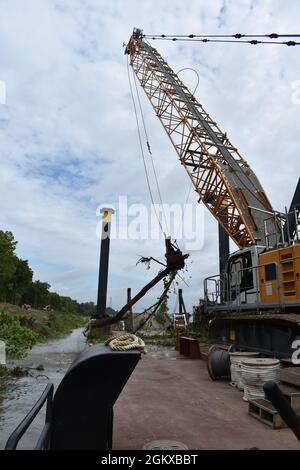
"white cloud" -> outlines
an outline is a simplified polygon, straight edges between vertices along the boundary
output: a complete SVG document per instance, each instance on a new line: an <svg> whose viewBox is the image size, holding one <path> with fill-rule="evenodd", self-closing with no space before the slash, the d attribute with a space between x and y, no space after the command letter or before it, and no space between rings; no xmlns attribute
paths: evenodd
<svg viewBox="0 0 300 470"><path fill-rule="evenodd" d="M0 0L0 78L7 84L7 106L0 106L1 157L0 192L1 228L13 231L19 243L18 252L24 258L28 258L38 278L50 282L53 289L81 300L96 300L99 243L95 234L97 219L95 209L102 201L116 203L119 195L127 195L132 202L149 201L139 149L127 78L126 58L123 54L122 43L128 39L134 26L142 27L146 33L247 33L296 32L300 7L297 2L261 1L161 1L154 6L151 0L137 1L59 0ZM200 73L200 82L196 96L229 136L257 173L275 208L282 209L290 202L299 174L300 166L297 146L299 133L299 107L292 103L292 83L299 78L299 57L296 48L222 44L191 44L157 41L153 44L176 70L185 67L194 67ZM163 242L112 241L109 293L116 308L126 299L126 288L130 285L135 293L154 273L135 266L138 253L163 258ZM188 180L146 98L141 94L150 141L161 184L164 201L184 203L189 186ZM205 249L191 255L189 289L183 285L187 306L196 303L201 293L203 276L217 272L217 225L206 212L205 219ZM182 72L182 78L193 89L196 80L192 72ZM156 288L139 306L147 306L160 291ZM189 201L196 201L192 193Z"/></svg>

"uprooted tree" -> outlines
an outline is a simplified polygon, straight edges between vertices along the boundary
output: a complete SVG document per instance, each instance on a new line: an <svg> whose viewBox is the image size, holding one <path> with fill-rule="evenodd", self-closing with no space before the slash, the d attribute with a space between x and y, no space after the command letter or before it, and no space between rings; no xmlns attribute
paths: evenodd
<svg viewBox="0 0 300 470"><path fill-rule="evenodd" d="M137 328L141 329L151 316L155 314L164 301L166 297L177 272L185 267L185 261L189 255L187 254L183 254L180 249L171 242L170 238L166 238L166 251L165 255L166 261L165 267L129 301L124 305L114 317L105 316L93 321L93 325L99 328L117 323L122 320L135 304L151 289L162 280L165 280L164 285L164 289L157 302L147 309L144 313L150 312L147 319ZM141 262L152 260L156 260L151 257L149 258L142 258Z"/></svg>

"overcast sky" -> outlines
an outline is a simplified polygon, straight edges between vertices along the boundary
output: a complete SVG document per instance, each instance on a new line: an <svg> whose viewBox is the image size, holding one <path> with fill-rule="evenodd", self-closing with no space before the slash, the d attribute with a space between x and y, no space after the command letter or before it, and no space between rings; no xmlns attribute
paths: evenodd
<svg viewBox="0 0 300 470"><path fill-rule="evenodd" d="M117 205L119 196L127 196L129 203L149 203L129 88L123 42L127 42L134 27L140 27L147 33L170 34L299 33L300 3L295 1L253 0L190 0L156 1L150 0L0 0L0 80L5 81L7 89L7 105L0 105L0 229L12 231L18 241L18 255L28 260L35 273L35 279L49 282L53 290L81 301L96 300L99 241L96 235L96 227L100 219L96 209L102 204ZM176 72L185 66L198 70L200 79L196 97L238 148L255 171L275 208L281 210L290 203L300 172L299 143L300 139L299 104L295 96L300 78L299 47L157 42L153 44ZM154 275L158 268L154 266L148 271L141 265L135 266L139 255L150 255L163 259L164 245L162 240L113 240L111 244L108 303L117 309L125 302L127 287L132 287L134 293ZM142 102L150 142L164 202L184 204L190 183L161 125L141 91ZM184 277L189 286L182 284L185 300L190 309L201 296L203 277L217 272L217 224L205 209L200 229L205 241L201 249L192 251ZM137 305L136 311L151 304L162 288L157 288ZM193 90L197 81L193 71L181 72L181 78ZM192 193L189 201L196 204L196 196ZM174 306L174 295L170 300L170 311Z"/></svg>

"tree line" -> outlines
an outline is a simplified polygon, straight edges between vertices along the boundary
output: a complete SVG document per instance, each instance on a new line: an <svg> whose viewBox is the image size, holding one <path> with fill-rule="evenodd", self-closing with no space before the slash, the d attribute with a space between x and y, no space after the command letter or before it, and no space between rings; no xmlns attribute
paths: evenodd
<svg viewBox="0 0 300 470"><path fill-rule="evenodd" d="M41 309L47 308L68 313L76 313L86 315L90 315L94 313L96 308L94 302L88 302L80 303L68 297L59 295L58 293L50 291L50 284L37 280L33 282L33 271L30 267L27 260L21 259L15 254L17 243L12 232L0 230L0 302L6 302L21 306L24 305L29 305L33 308Z"/></svg>

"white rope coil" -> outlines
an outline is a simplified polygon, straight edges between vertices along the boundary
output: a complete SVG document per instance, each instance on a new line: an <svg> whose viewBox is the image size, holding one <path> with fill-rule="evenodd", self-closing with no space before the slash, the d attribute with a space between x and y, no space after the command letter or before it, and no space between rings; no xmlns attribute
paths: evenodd
<svg viewBox="0 0 300 470"><path fill-rule="evenodd" d="M146 353L145 346L145 344L143 340L135 335L133 334L127 333L125 334L112 336L106 340L105 344L110 346L111 350L122 351L137 349L144 353Z"/></svg>
<svg viewBox="0 0 300 470"><path fill-rule="evenodd" d="M277 383L279 382L279 377L280 361L276 359L264 358L258 358L256 359L247 359L243 360L241 368L242 372L242 379L244 383L244 396L243 398L246 402L250 399L261 399L265 398L263 387L264 383L268 381L273 381Z"/></svg>
<svg viewBox="0 0 300 470"><path fill-rule="evenodd" d="M256 352L247 352L237 351L239 352L235 352L229 353L231 366L230 364L231 378L231 385L238 388L239 390L244 391L244 384L242 378L242 372L241 368L242 364L242 361L247 358L251 358L258 357L260 353Z"/></svg>

